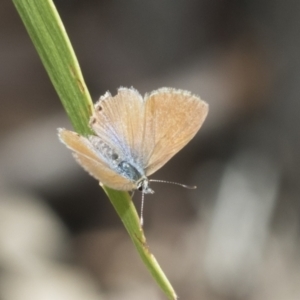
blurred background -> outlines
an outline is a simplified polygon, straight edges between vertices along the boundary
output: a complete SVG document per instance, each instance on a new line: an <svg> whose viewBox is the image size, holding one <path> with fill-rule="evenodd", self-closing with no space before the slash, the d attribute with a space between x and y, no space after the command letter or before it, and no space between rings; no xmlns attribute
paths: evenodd
<svg viewBox="0 0 300 300"><path fill-rule="evenodd" d="M78 57L86 82L95 101L108 90L114 95L119 86L133 86L143 94L164 86L186 89L200 96L210 104L209 116L195 139L152 177L158 179L169 180L198 186L198 190L187 190L174 186L153 183L154 195L147 195L145 201L145 231L150 248L160 263L181 299L192 300L295 300L300 298L300 141L299 136L300 116L300 1L224 1L192 0L136 1L56 0L56 4ZM71 128L58 98L11 1L1 1L0 8L0 232L0 299L7 300L94 300L165 299L141 261L114 210L96 181L90 177L76 164L68 150L57 140L57 127ZM134 202L139 210L141 194L136 192Z"/></svg>

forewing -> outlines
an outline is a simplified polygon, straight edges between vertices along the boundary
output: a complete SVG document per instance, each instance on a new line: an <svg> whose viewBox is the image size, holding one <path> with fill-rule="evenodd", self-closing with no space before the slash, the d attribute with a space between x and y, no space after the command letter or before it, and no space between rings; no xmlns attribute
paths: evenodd
<svg viewBox="0 0 300 300"><path fill-rule="evenodd" d="M144 165L146 176L150 175L160 168L192 139L200 128L206 118L208 111L208 105L198 97L193 95L187 91L177 90L169 88L162 88L145 97L146 104L145 117L144 147L143 149Z"/></svg>
<svg viewBox="0 0 300 300"><path fill-rule="evenodd" d="M75 158L82 167L91 175L96 179L105 185L117 190L131 190L135 188L134 183L119 174L110 168L108 164L100 157L94 149L90 141L86 138L74 132L63 129L59 129L59 135L60 139L68 148L72 150Z"/></svg>
<svg viewBox="0 0 300 300"><path fill-rule="evenodd" d="M119 88L116 96L113 97L108 93L101 97L95 106L95 111L91 119L90 125L97 135L103 140L107 142L112 143L114 147L118 147L126 157L129 162L132 158L140 167L142 162L142 150L144 126L145 108L145 103L143 98L134 88Z"/></svg>

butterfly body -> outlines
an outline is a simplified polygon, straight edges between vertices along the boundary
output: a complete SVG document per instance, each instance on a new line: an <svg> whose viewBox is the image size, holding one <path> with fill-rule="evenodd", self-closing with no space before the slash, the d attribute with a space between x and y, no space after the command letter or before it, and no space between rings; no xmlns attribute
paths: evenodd
<svg viewBox="0 0 300 300"><path fill-rule="evenodd" d="M153 193L153 190L148 186L149 181L147 177L145 176L144 171L134 160L131 156L127 157L119 150L113 149L99 138L98 136L89 136L87 139L90 141L91 145L97 153L98 156L105 160L112 170L131 181L137 184L135 189L143 191L145 193Z"/></svg>
<svg viewBox="0 0 300 300"><path fill-rule="evenodd" d="M167 88L163 88L142 97L134 88L120 88L116 96L112 97L108 92L96 103L94 112L90 120L90 126L96 134L85 138L74 132L59 128L59 136L62 142L73 151L74 156L80 165L94 177L105 185L115 189L129 191L138 189L145 193L154 193L149 186L148 176L164 165L168 160L187 144L200 128L207 114L208 108L207 104L199 98L185 91Z"/></svg>

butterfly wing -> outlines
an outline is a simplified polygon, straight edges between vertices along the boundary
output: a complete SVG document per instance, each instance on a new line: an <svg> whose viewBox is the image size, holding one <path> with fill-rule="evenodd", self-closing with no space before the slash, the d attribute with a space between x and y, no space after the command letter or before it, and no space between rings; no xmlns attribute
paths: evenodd
<svg viewBox="0 0 300 300"><path fill-rule="evenodd" d="M200 128L206 118L208 111L208 105L198 97L186 91L179 90L168 88L162 88L145 96L145 127L143 149L144 165L145 173L148 177L161 167L193 138Z"/></svg>
<svg viewBox="0 0 300 300"><path fill-rule="evenodd" d="M134 163L141 173L143 172L143 148L145 120L145 102L143 97L134 88L119 88L116 96L112 97L110 93L107 92L95 105L95 111L91 119L90 124L95 133L103 140L108 143L113 143L114 147L118 147L126 157L127 162Z"/></svg>
<svg viewBox="0 0 300 300"><path fill-rule="evenodd" d="M208 105L199 98L186 91L179 90L168 88L163 88L153 92L143 98L134 88L119 88L116 96L112 97L108 92L95 104L95 112L90 123L92 128L100 138L108 143L113 143L114 147L119 147L129 163L134 163L140 173L146 173L146 175L150 175L160 168L192 139L200 128L208 112Z"/></svg>
<svg viewBox="0 0 300 300"><path fill-rule="evenodd" d="M114 189L127 191L135 189L136 187L134 183L128 179L120 175L109 166L105 159L100 157L96 151L90 140L74 132L63 129L59 129L59 137L62 142L70 149L74 152L74 157L82 167L96 179L102 183Z"/></svg>

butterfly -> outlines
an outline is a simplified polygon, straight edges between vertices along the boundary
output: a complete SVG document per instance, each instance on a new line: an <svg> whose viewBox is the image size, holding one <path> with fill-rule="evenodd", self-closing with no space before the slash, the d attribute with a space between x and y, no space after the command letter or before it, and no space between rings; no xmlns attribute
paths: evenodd
<svg viewBox="0 0 300 300"><path fill-rule="evenodd" d="M107 91L95 105L89 124L95 134L85 137L65 129L59 129L59 138L72 152L78 163L91 175L103 184L113 189L127 191L141 190L143 194L154 193L150 186L148 177L159 169L189 142L199 130L208 113L208 105L198 97L187 91L170 88L161 88L142 97L138 91L133 88L126 88L122 87L118 89L117 95L113 96Z"/></svg>

